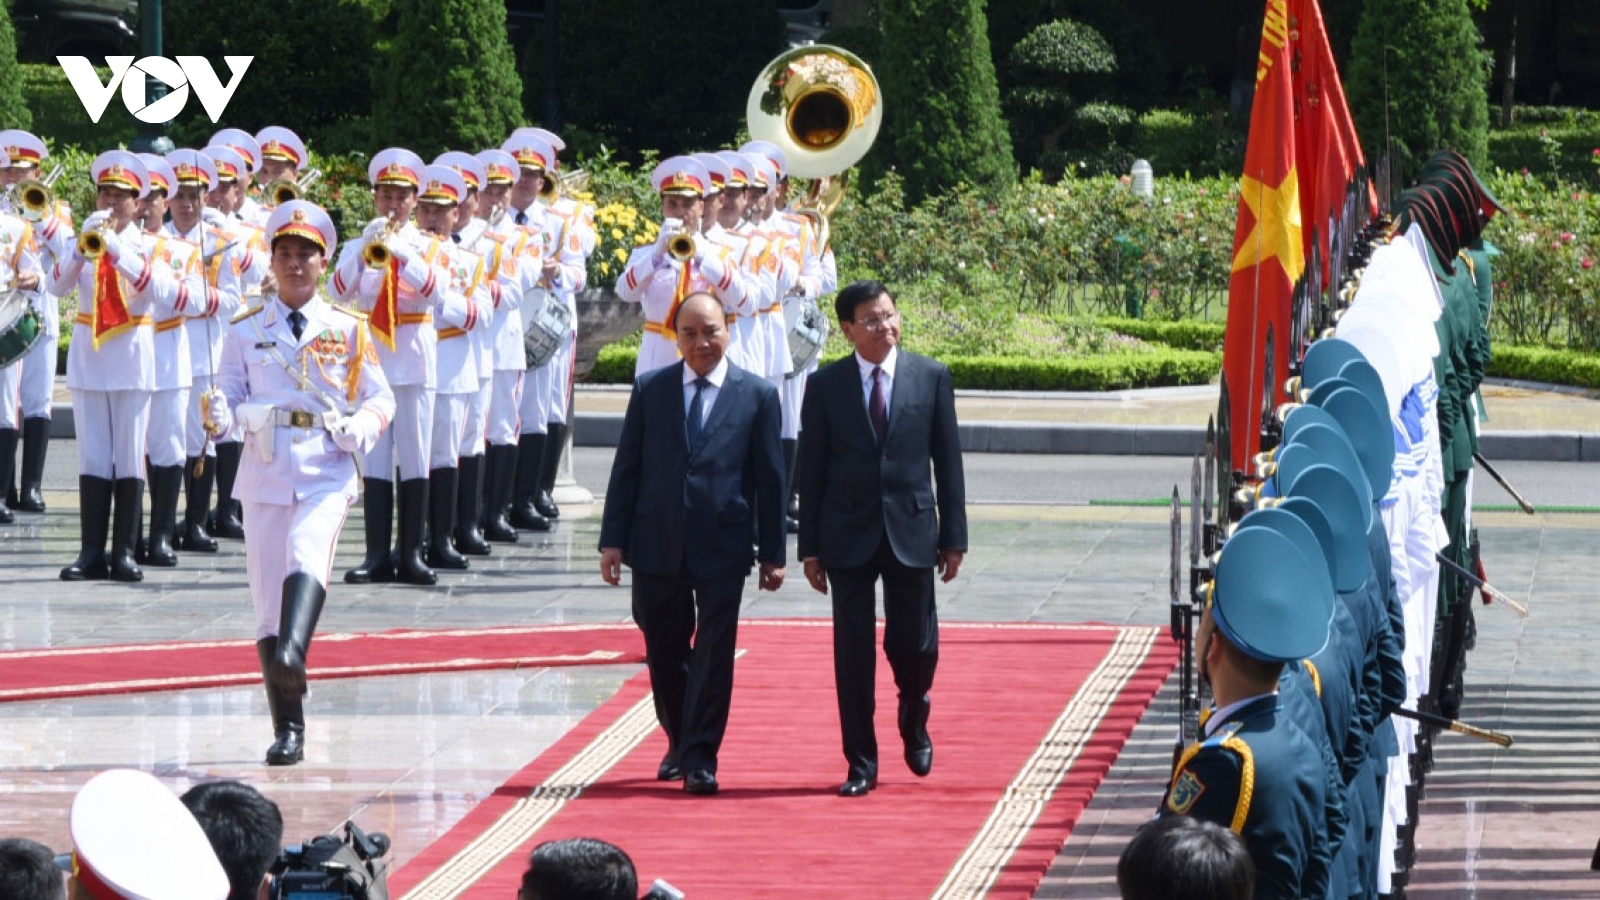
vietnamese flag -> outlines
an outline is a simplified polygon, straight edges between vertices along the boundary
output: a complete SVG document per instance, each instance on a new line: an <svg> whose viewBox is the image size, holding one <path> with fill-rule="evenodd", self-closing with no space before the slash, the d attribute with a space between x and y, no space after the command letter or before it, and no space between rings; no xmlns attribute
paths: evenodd
<svg viewBox="0 0 1600 900"><path fill-rule="evenodd" d="M1297 169L1288 0L1268 0L1262 34L1231 268L1223 367L1229 398L1232 459L1223 463L1249 475L1254 473L1253 458L1259 448L1263 407L1276 407L1287 372L1292 287L1305 269L1301 202ZM1272 371L1266 371L1267 334L1274 335Z"/></svg>
<svg viewBox="0 0 1600 900"><path fill-rule="evenodd" d="M1288 22L1295 94L1296 134L1296 170L1300 174L1302 207L1305 212L1304 247L1309 259L1314 239L1322 262L1322 284L1328 281L1330 266L1331 219L1342 214L1346 190L1363 158L1317 0L1290 0Z"/></svg>

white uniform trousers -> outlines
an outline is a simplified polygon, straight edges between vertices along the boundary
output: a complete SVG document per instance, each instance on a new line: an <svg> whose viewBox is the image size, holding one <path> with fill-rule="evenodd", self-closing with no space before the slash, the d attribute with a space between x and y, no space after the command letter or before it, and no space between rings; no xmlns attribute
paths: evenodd
<svg viewBox="0 0 1600 900"><path fill-rule="evenodd" d="M797 439L800 429L800 417L805 387L810 370L795 374L784 381L781 393L782 424L781 439Z"/></svg>
<svg viewBox="0 0 1600 900"><path fill-rule="evenodd" d="M520 406L523 395L525 372L518 370L498 370L493 373L485 434L487 444L504 446L517 444L520 432Z"/></svg>
<svg viewBox="0 0 1600 900"><path fill-rule="evenodd" d="M287 505L242 501L244 519L252 536L246 543L247 569L256 621L256 640L277 636L279 630L283 581L291 575L302 572L310 574L325 588L328 584L336 543L352 501L340 492L317 493ZM283 544L267 536L282 535Z"/></svg>
<svg viewBox="0 0 1600 900"><path fill-rule="evenodd" d="M467 430L468 409L476 393L451 393L437 392L434 399L429 469L454 468L458 467L459 450Z"/></svg>
<svg viewBox="0 0 1600 900"><path fill-rule="evenodd" d="M394 479L394 470L398 464L402 481L427 477L432 439L435 390L418 384L392 385L396 403L395 417L389 428L382 433L372 451L366 455L366 477L389 481Z"/></svg>
<svg viewBox="0 0 1600 900"><path fill-rule="evenodd" d="M0 369L0 429L21 429L21 388L22 362L20 361Z"/></svg>
<svg viewBox="0 0 1600 900"><path fill-rule="evenodd" d="M186 404L184 442L185 457L198 457L202 455L215 456L214 444L207 441L200 409L194 398L202 396L205 392L213 387L213 379L206 375L195 375L190 390L191 403Z"/></svg>
<svg viewBox="0 0 1600 900"><path fill-rule="evenodd" d="M486 447L486 437L490 405L493 393L493 378L483 378L480 384L479 390L470 397L467 408L465 430L459 449L459 455L464 457L484 455Z"/></svg>
<svg viewBox="0 0 1600 900"><path fill-rule="evenodd" d="M58 356L57 339L52 333L40 337L37 342L21 360L10 368L20 369L21 389L21 414L23 418L50 418L54 399L54 390Z"/></svg>
<svg viewBox="0 0 1600 900"><path fill-rule="evenodd" d="M147 430L146 450L151 466L179 466L185 462L187 415L189 409L190 387L174 388L151 392L149 422Z"/></svg>
<svg viewBox="0 0 1600 900"><path fill-rule="evenodd" d="M567 424L569 416L569 402L574 372L577 335L575 327L569 334L567 339L557 350L547 366L550 370L550 402L547 421L551 423Z"/></svg>
<svg viewBox="0 0 1600 900"><path fill-rule="evenodd" d="M111 480L123 478L145 478L144 457L149 420L151 391L144 390L96 391L98 390L72 390L72 400L80 474Z"/></svg>
<svg viewBox="0 0 1600 900"><path fill-rule="evenodd" d="M551 401L553 394L554 371L559 362L559 353L544 365L526 372L519 407L519 434L545 434L548 430L548 424L552 419Z"/></svg>

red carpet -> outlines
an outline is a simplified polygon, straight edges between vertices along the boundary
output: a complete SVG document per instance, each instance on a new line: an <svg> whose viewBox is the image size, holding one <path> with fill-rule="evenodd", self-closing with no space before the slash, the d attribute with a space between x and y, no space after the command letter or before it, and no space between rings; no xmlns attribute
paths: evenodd
<svg viewBox="0 0 1600 900"><path fill-rule="evenodd" d="M433 672L643 662L643 644L638 629L629 622L612 625L556 625L434 631L401 630L376 634L318 634L311 647L309 676L312 680ZM143 692L260 683L261 673L253 640L55 648L0 653L0 702L59 698L97 694Z"/></svg>
<svg viewBox="0 0 1600 900"><path fill-rule="evenodd" d="M940 666L933 693L934 774L922 780L905 769L894 724L894 691L886 662L878 666L880 788L864 799L839 799L833 791L845 774L839 743L827 622L741 622L739 662L729 730L720 758L721 795L699 799L652 778L666 744L655 724L643 673L391 878L391 895L408 899L460 897L512 898L530 847L544 840L581 835L606 838L626 848L640 870L641 888L662 877L694 899L760 897L1029 897L1175 660L1177 647L1153 627L942 624Z"/></svg>

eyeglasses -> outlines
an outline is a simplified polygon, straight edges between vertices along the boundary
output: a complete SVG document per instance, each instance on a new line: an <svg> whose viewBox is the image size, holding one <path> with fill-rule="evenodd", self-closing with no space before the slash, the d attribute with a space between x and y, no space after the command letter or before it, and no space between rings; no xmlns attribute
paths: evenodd
<svg viewBox="0 0 1600 900"><path fill-rule="evenodd" d="M898 311L879 318L855 320L854 324L871 332L882 331L900 319Z"/></svg>

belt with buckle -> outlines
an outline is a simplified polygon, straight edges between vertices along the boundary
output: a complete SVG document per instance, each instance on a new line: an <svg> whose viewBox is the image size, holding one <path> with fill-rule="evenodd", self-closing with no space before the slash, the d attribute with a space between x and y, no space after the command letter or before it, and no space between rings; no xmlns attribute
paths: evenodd
<svg viewBox="0 0 1600 900"><path fill-rule="evenodd" d="M321 414L306 411L277 409L274 412L274 420L276 425L284 427L305 428L324 428Z"/></svg>

